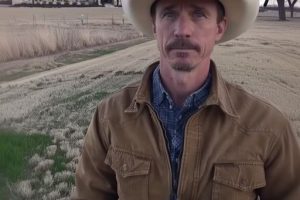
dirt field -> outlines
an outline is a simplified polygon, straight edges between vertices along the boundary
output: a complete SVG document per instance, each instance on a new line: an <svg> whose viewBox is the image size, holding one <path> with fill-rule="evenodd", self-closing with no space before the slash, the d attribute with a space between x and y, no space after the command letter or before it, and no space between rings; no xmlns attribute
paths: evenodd
<svg viewBox="0 0 300 200"><path fill-rule="evenodd" d="M52 135L56 145L62 149L68 144L70 148L65 153L73 158L68 165L67 169L73 173L76 165L76 160L79 154L83 136L96 105L104 97L118 90L133 81L140 79L142 73L147 65L159 58L155 40L138 45L97 58L35 74L13 81L0 83L0 127L10 127L31 132L39 132ZM254 26L247 33L232 41L222 44L215 48L213 58L222 74L230 81L242 86L251 92L273 103L288 116L300 136L300 19L300 18L291 19L286 22L279 22L276 17L268 17L265 12L263 17L259 17ZM40 196L51 194L52 190L45 190ZM40 187L45 187L41 182Z"/></svg>

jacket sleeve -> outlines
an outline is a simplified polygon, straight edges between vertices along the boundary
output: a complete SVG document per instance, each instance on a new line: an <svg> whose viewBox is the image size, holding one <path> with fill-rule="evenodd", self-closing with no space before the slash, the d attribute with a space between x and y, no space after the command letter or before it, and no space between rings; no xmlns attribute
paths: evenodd
<svg viewBox="0 0 300 200"><path fill-rule="evenodd" d="M99 109L97 109L93 117L88 129L87 133L85 137L83 149L82 154L77 167L75 177L75 189L71 196L72 200L118 200L117 189L117 185L114 171L108 166L104 162L107 153L108 147L108 143L106 139L105 133L106 129L106 124L104 120L99 120L100 116Z"/></svg>
<svg viewBox="0 0 300 200"><path fill-rule="evenodd" d="M276 139L272 148L271 149L270 157L268 159L265 165L266 187L261 190L261 200L298 200L300 197L300 141L299 137L296 132L291 127L290 123L287 123Z"/></svg>

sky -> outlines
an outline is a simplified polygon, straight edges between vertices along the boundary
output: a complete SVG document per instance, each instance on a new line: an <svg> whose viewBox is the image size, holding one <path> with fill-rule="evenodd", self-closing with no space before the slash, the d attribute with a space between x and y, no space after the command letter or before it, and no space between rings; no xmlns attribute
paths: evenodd
<svg viewBox="0 0 300 200"><path fill-rule="evenodd" d="M269 5L273 5L273 4L277 5L277 0L269 0L268 6ZM296 4L297 7L300 7L300 0L298 0ZM265 0L260 0L260 5L263 5L264 1ZM288 5L288 1L286 0L284 1L286 1L286 5Z"/></svg>

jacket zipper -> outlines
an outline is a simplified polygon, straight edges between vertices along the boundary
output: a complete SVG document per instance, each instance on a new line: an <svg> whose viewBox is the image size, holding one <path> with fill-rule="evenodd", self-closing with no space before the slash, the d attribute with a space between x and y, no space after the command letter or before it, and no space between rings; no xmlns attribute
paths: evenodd
<svg viewBox="0 0 300 200"><path fill-rule="evenodd" d="M182 169L182 156L185 145L186 138L185 140L186 134L185 135L186 131L186 128L191 118L202 110L207 106L203 106L199 108L199 110L194 113L188 118L184 131L183 145L182 148L180 152L180 154L177 172L177 176L179 176L178 181L177 189L176 194L178 199L179 193L179 189L181 186L181 181L180 181L182 178L181 167Z"/></svg>
<svg viewBox="0 0 300 200"><path fill-rule="evenodd" d="M176 173L178 174L176 174L178 178L178 184L176 189L178 190L174 192L176 192L176 200L178 197L179 193L179 189L181 186L180 182L182 174L181 171L182 165L181 167L182 163L182 156L185 144L185 136L184 134L183 144L182 148L180 152L178 163L177 171Z"/></svg>
<svg viewBox="0 0 300 200"><path fill-rule="evenodd" d="M149 109L153 119L155 120L156 124L158 124L160 128L163 133L163 141L165 145L162 146L166 147L164 149L166 153L166 156L168 160L169 176L170 177L170 171L171 173L171 185L170 192L171 190L171 195L176 194L173 192L176 192L174 186L174 177L173 172L171 166L171 162L169 154L170 150L169 145L169 141L168 141L166 136L166 132L164 128L161 124L157 115L157 114L151 104L147 103L146 103L149 107L151 109ZM173 196L170 198L173 200ZM170 178L168 179L170 180Z"/></svg>

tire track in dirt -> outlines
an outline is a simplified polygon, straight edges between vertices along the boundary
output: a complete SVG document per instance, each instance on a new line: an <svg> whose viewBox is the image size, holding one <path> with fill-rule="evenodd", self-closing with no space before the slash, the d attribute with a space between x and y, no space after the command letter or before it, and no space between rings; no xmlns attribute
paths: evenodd
<svg viewBox="0 0 300 200"><path fill-rule="evenodd" d="M130 70L137 69L141 70L139 66L145 66L153 61L158 59L158 53L155 41L150 41L126 49L115 52L111 54L102 56L98 58L93 59L65 66L51 70L28 76L23 78L8 82L1 83L0 86L4 88L4 87L24 84L30 82L47 77L47 79L51 79L54 76L64 74L64 76L76 76L79 74L92 75L99 74L106 71L115 71L128 70L130 67Z"/></svg>

